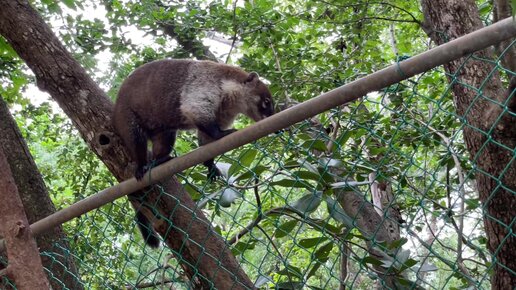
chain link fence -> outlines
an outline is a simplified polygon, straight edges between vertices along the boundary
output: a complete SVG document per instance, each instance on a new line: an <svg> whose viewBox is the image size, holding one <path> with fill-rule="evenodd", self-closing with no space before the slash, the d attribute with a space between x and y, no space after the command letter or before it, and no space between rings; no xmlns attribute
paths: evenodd
<svg viewBox="0 0 516 290"><path fill-rule="evenodd" d="M213 228L224 240L256 287L266 289L366 289L377 286L394 288L456 289L470 287L487 290L495 260L487 250L483 224L484 210L479 200L474 177L478 170L475 159L471 160L465 145L463 127L471 125L455 112L451 89L453 85L477 92L479 98L489 98L483 94L483 86L491 80L486 78L478 88L437 68L319 115L220 156L216 162L224 177L214 182L206 181L205 167L195 166L176 176L208 218ZM132 218L135 214L126 199L120 199L65 224L69 248L57 242L56 251L42 252L41 256L55 261L46 271L50 280L60 279L52 274L67 268L61 261L64 252L77 264L79 272L74 289L188 289L194 286L183 274L181 249L173 251L163 246L158 249L146 247ZM506 87L515 73L502 67L499 60L478 59L473 55L463 60L488 62L494 68L490 78L499 73ZM184 141L178 150L188 151L197 145ZM3 276L2 285L7 289L16 287ZM514 96L513 91L503 105L508 115L507 105ZM515 151L497 142L501 150ZM182 133L185 140L194 139L187 133ZM200 273L194 279L209 279ZM161 189L161 195L175 195ZM491 131L481 131L489 139ZM492 176L503 186L500 176ZM513 225L506 225L510 235ZM91 188L92 193L103 188ZM242 286L235 282L235 290ZM166 215L158 219L169 220Z"/></svg>

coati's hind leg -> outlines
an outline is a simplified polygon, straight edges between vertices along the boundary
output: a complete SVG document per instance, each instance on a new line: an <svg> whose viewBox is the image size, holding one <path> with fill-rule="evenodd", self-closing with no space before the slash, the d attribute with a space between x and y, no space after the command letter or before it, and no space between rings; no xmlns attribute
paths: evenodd
<svg viewBox="0 0 516 290"><path fill-rule="evenodd" d="M154 166L159 165L173 158L169 156L174 146L176 138L176 130L165 129L159 131L155 133L151 136L152 146L152 155Z"/></svg>
<svg viewBox="0 0 516 290"><path fill-rule="evenodd" d="M144 131L141 127L137 117L132 110L126 109L128 110L119 110L115 115L113 122L115 129L122 140L131 158L136 163L135 176L139 181L143 176L145 172L145 166L147 162L147 137Z"/></svg>
<svg viewBox="0 0 516 290"><path fill-rule="evenodd" d="M222 176L221 172L219 170L216 166L214 162L214 159L211 159L204 162L203 161L203 165L207 167L208 170L207 179L211 181L214 181L217 177ZM199 129L197 133L198 137L199 146L202 146L209 143L213 142L215 139L211 138L208 134L205 133L200 130Z"/></svg>
<svg viewBox="0 0 516 290"><path fill-rule="evenodd" d="M147 160L147 137L142 129L137 125L135 125L132 130L132 138L133 146L129 146L130 153L133 157L136 164L135 177L137 180L141 180L147 170L146 168Z"/></svg>

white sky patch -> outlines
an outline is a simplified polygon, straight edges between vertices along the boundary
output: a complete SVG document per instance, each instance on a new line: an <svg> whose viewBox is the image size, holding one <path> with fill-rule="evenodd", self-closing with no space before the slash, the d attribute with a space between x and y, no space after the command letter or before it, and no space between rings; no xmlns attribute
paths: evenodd
<svg viewBox="0 0 516 290"><path fill-rule="evenodd" d="M26 97L30 99L32 104L36 106L40 106L42 103L52 101L51 96L47 93L40 90L39 89L34 83L29 83L31 84L28 84L23 94Z"/></svg>

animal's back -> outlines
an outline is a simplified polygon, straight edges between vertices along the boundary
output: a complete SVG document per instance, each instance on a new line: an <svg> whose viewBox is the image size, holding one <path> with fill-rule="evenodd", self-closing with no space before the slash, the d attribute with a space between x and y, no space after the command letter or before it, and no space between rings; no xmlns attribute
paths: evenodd
<svg viewBox="0 0 516 290"><path fill-rule="evenodd" d="M194 61L188 60L176 60L168 59L148 63L136 69L123 83L120 88L115 106L114 123L115 127L128 126L127 121L131 121L136 122L147 130L153 130L167 124L177 123L181 115L179 111L180 103L180 95L188 75L189 68ZM132 118L127 114L135 114L136 120L129 120Z"/></svg>

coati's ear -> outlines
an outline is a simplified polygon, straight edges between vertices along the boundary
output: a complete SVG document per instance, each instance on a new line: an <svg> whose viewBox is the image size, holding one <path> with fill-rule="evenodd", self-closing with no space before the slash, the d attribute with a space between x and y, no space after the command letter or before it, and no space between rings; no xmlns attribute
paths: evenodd
<svg viewBox="0 0 516 290"><path fill-rule="evenodd" d="M244 84L249 83L256 80L259 80L259 76L256 72L253 72L249 73L249 74L247 78L244 82Z"/></svg>

